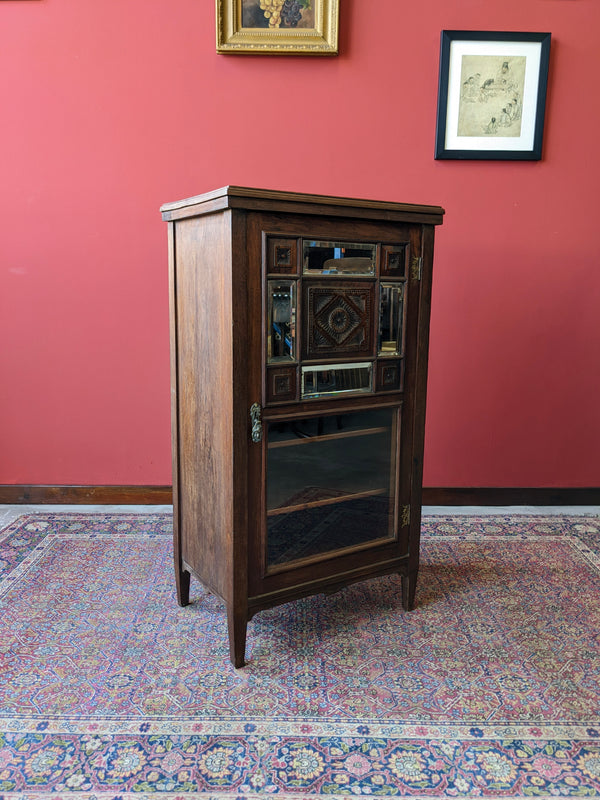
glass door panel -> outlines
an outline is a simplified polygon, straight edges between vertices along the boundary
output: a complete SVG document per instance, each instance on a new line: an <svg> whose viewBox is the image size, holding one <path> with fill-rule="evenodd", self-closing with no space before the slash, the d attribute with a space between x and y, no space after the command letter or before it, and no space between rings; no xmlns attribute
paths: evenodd
<svg viewBox="0 0 600 800"><path fill-rule="evenodd" d="M390 408L267 423L267 568L274 568L331 552L364 547L378 540L395 539L397 498L396 485L399 408Z"/></svg>

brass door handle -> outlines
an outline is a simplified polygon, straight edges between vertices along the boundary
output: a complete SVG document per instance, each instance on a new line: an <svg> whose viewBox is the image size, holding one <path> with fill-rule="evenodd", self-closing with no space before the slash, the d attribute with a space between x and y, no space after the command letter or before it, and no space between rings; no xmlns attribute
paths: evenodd
<svg viewBox="0 0 600 800"><path fill-rule="evenodd" d="M258 403L254 403L250 409L251 431L251 438L253 443L260 443L262 440L262 434L261 407Z"/></svg>

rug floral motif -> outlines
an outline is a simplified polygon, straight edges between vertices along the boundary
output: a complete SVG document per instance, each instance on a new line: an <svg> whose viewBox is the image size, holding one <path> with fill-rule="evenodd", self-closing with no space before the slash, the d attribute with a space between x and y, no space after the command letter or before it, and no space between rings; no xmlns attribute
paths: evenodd
<svg viewBox="0 0 600 800"><path fill-rule="evenodd" d="M169 515L46 513L20 517L0 534L0 797L4 800L58 798L213 798L219 800L275 795L281 800L318 800L371 796L511 798L600 795L600 517L449 516L424 518L417 608L408 614L400 606L400 578L389 576L358 584L333 595L307 598L259 613L248 625L247 667L236 671L229 662L226 616L221 602L192 581L192 605L182 609L176 605L172 561L172 523Z"/></svg>

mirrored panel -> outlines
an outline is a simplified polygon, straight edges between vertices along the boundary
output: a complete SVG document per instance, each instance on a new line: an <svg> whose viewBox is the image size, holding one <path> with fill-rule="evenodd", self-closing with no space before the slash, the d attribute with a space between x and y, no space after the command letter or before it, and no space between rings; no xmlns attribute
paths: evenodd
<svg viewBox="0 0 600 800"><path fill-rule="evenodd" d="M332 551L358 547L379 540L389 540L395 538L396 498L397 430L400 410L396 407L267 423L267 565L272 568Z"/></svg>
<svg viewBox="0 0 600 800"><path fill-rule="evenodd" d="M368 362L363 363L322 365L302 367L301 374L302 374L301 395L303 399L335 395L353 392L372 392L372 363Z"/></svg>
<svg viewBox="0 0 600 800"><path fill-rule="evenodd" d="M397 356L402 354L403 340L404 283L381 283L380 290L378 345L378 355L384 355Z"/></svg>
<svg viewBox="0 0 600 800"><path fill-rule="evenodd" d="M376 245L370 244L303 240L303 270L304 274L325 275L375 275L376 253Z"/></svg>
<svg viewBox="0 0 600 800"><path fill-rule="evenodd" d="M277 281L269 280L268 285L268 310L267 353L269 363L294 360L296 356L296 281Z"/></svg>

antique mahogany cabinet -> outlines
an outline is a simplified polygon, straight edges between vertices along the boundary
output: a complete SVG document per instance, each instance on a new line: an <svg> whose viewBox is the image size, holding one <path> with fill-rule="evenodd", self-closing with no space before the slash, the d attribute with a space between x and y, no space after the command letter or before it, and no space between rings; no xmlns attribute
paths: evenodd
<svg viewBox="0 0 600 800"><path fill-rule="evenodd" d="M179 604L189 604L191 574L223 600L227 609L230 655L235 668L244 665L247 622L257 611L314 593L335 591L351 583L394 572L400 575L403 608L413 607L419 560L422 467L434 230L445 212L439 207L292 193L230 186L161 207L169 226L175 569Z"/></svg>

